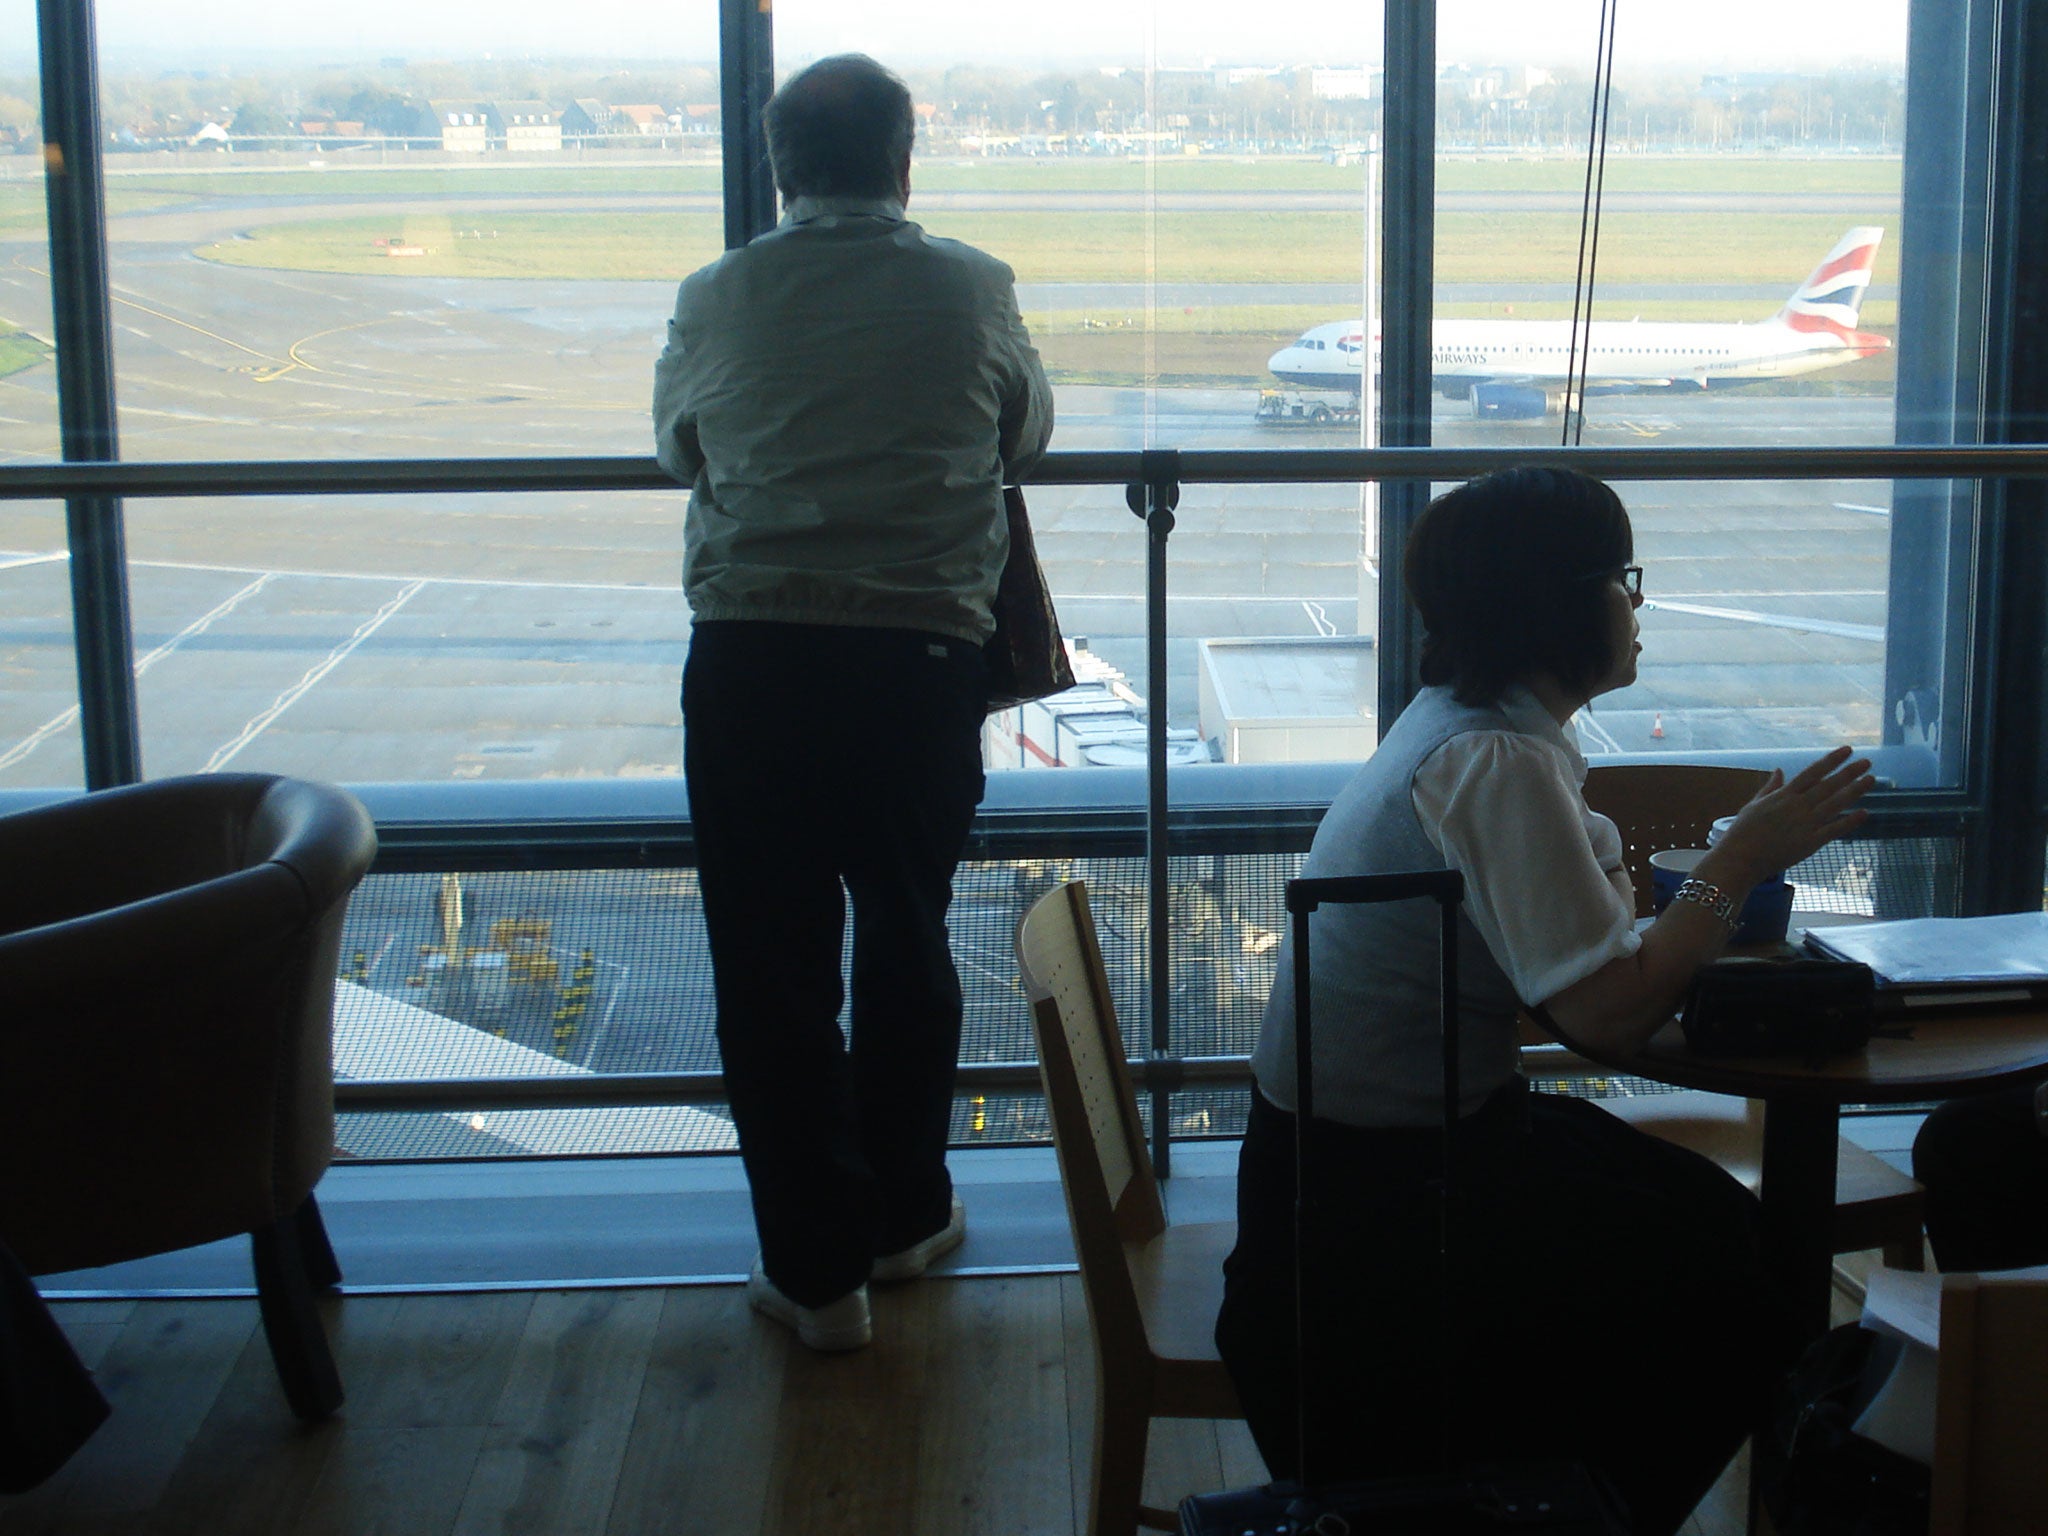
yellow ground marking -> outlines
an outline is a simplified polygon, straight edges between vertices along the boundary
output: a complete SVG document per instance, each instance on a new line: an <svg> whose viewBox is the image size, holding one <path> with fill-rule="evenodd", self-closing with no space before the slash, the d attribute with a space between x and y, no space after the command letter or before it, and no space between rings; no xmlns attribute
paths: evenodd
<svg viewBox="0 0 2048 1536"><path fill-rule="evenodd" d="M273 382L298 368L314 373L326 372L300 355L299 348L313 341L336 334L384 323L399 317L385 316L370 320L332 328L303 337L292 343L288 351L289 362L279 364L268 372L258 372L254 376L258 382Z"/></svg>
<svg viewBox="0 0 2048 1536"><path fill-rule="evenodd" d="M301 356L298 349L309 342L331 335L383 323L398 316L387 316L329 329L303 337L291 344L285 359L246 345L197 324L117 294L109 294L113 302L181 327L257 358L269 366L268 371L251 371L257 382L272 382L298 369L319 373L324 371ZM18 258L16 264L40 276L49 277L48 271Z"/></svg>
<svg viewBox="0 0 2048 1536"><path fill-rule="evenodd" d="M142 312L273 364L280 363L273 355L248 346L197 324L110 291L110 301ZM41 276L49 277L48 271L23 261L19 264Z"/></svg>

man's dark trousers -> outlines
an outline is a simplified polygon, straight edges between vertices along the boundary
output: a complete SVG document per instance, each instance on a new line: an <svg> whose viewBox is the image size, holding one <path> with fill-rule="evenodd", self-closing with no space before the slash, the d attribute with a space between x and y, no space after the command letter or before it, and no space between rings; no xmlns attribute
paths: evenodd
<svg viewBox="0 0 2048 1536"><path fill-rule="evenodd" d="M854 627L723 620L696 625L684 674L685 770L717 1003L717 1034L768 1278L799 1306L821 1307L866 1282L873 1258L923 1240L948 1222L952 1189L945 1161L963 1004L945 927L953 879L984 786L979 743L987 690L980 647L933 633ZM840 1033L842 943L847 896L853 909L850 1040Z"/></svg>

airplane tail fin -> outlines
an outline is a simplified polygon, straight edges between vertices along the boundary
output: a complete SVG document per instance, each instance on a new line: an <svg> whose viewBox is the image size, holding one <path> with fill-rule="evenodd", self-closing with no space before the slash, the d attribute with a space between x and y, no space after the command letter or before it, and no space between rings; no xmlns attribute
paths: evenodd
<svg viewBox="0 0 2048 1536"><path fill-rule="evenodd" d="M1881 227L1861 226L1850 229L1779 310L1775 318L1790 329L1801 333L1831 335L1845 345L1867 351L1884 349L1891 345L1887 339L1856 330L1860 309L1870 284L1875 256L1883 234Z"/></svg>

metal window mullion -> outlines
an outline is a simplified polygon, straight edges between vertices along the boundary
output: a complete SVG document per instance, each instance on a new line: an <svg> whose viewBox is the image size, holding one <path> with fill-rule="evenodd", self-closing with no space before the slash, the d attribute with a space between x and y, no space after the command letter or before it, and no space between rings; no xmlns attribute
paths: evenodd
<svg viewBox="0 0 2048 1536"><path fill-rule="evenodd" d="M1430 440L1431 355L1433 288L1436 0L1409 0L1385 6L1383 105L1382 243L1379 311L1382 331L1379 441L1384 448L1427 446ZM1399 569L1408 533L1429 495L1429 481L1409 479L1384 482L1380 493L1379 608L1376 647L1379 727L1382 734L1414 694L1420 643L1420 625L1404 600ZM1369 365L1371 339L1365 340Z"/></svg>
<svg viewBox="0 0 2048 1536"><path fill-rule="evenodd" d="M1162 449L1142 453L1140 479L1126 487L1126 504L1146 525L1147 761L1146 792L1148 1059L1160 1065L1160 1076L1150 1092L1152 1115L1151 1152L1155 1177L1166 1178L1171 1175L1171 1027L1172 977L1167 754L1168 735L1167 550L1180 490L1177 452Z"/></svg>
<svg viewBox="0 0 2048 1536"><path fill-rule="evenodd" d="M1987 648L1983 705L1975 714L1980 746L1971 780L1986 811L1975 834L1965 842L1965 912L2041 910L2048 839L2048 720L2048 619L2041 596L2048 588L2048 485L2028 478L1984 486L1979 591L1987 596L1978 632ZM2037 212L2048 189L2048 61L2037 56L2048 29L2048 0L2005 0L1997 15L1989 208L1988 301L1985 307L1984 416L1994 435L2010 442L2041 439L2048 431L2048 290L2048 234Z"/></svg>
<svg viewBox="0 0 2048 1536"><path fill-rule="evenodd" d="M774 88L772 6L769 0L720 0L721 133L725 244L728 249L742 246L773 227L777 219L776 199L761 117Z"/></svg>
<svg viewBox="0 0 2048 1536"><path fill-rule="evenodd" d="M39 0L38 11L46 199L56 355L61 455L65 461L111 461L119 457L98 102L95 13L92 0ZM65 498L85 786L94 789L138 781L141 776L122 503L113 496L87 492Z"/></svg>

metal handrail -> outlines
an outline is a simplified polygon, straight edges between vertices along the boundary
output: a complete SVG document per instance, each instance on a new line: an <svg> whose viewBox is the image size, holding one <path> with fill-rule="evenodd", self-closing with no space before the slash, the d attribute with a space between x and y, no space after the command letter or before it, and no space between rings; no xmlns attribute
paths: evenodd
<svg viewBox="0 0 2048 1536"><path fill-rule="evenodd" d="M1755 448L1577 447L1182 450L1177 458L1181 484L1461 480L1511 466L1538 464L1570 467L1618 481L2048 478L2048 443L2016 446L1918 446ZM0 500L40 500L106 496L146 499L221 496L465 493L521 491L674 491L677 483L650 457L566 457L165 462L54 462L0 466ZM1052 452L1027 477L1031 485L1129 485L1144 479L1140 450Z"/></svg>
<svg viewBox="0 0 2048 1536"><path fill-rule="evenodd" d="M436 1112L542 1108L659 1107L702 1102L722 1103L726 1100L725 1076L717 1071L682 1071L662 1073L470 1078L338 1080L335 1085L335 1107L342 1112ZM1125 1063L1136 1087L1159 1086L1171 1091L1211 1086L1236 1086L1251 1082L1251 1058L1247 1053L1192 1057L1139 1057ZM1032 1061L960 1063L955 1071L957 1091L1008 1091L1034 1093L1043 1090L1039 1065ZM1615 1076L1614 1071L1554 1044L1522 1046L1522 1061L1542 1078L1559 1080Z"/></svg>

